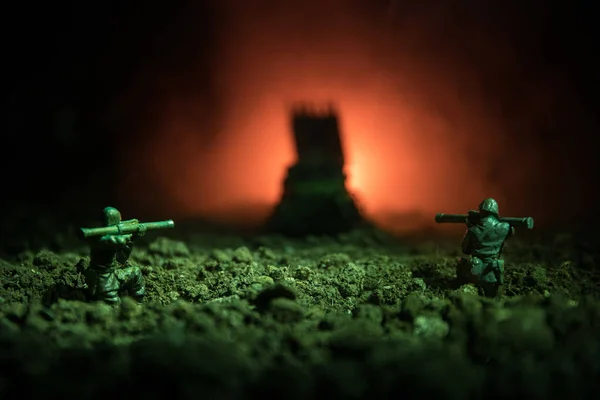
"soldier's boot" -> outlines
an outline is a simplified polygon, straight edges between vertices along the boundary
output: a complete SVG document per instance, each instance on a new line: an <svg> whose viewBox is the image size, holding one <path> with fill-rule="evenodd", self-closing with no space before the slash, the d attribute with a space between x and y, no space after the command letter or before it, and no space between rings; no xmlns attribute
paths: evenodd
<svg viewBox="0 0 600 400"><path fill-rule="evenodd" d="M482 282L480 285L484 292L485 297L491 298L495 298L498 297L502 295L501 285L497 283Z"/></svg>
<svg viewBox="0 0 600 400"><path fill-rule="evenodd" d="M453 286L459 287L465 284L473 283L473 275L471 271L472 266L470 260L466 258L459 258L456 269L456 278Z"/></svg>
<svg viewBox="0 0 600 400"><path fill-rule="evenodd" d="M505 295L505 288L503 284L499 284L501 285L497 285L497 287L496 298L500 299L501 298Z"/></svg>

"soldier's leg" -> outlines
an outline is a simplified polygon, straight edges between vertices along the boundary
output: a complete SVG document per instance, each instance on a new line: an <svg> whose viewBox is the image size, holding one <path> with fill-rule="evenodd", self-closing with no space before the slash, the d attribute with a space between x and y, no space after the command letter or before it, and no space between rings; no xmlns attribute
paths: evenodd
<svg viewBox="0 0 600 400"><path fill-rule="evenodd" d="M484 263L485 267L481 272L480 277L480 285L484 291L486 297L495 297L500 296L502 292L501 289L503 281L503 272L504 274L503 262L499 262L498 260L492 260Z"/></svg>
<svg viewBox="0 0 600 400"><path fill-rule="evenodd" d="M476 280L472 272L472 264L470 259L464 258L459 258L456 269L456 273L457 277L456 279L457 283L461 285L463 284L472 283Z"/></svg>
<svg viewBox="0 0 600 400"><path fill-rule="evenodd" d="M120 303L119 292L120 287L120 283L114 271L98 271L96 276L95 289L92 298L95 300L101 300L111 305L115 305Z"/></svg>
<svg viewBox="0 0 600 400"><path fill-rule="evenodd" d="M97 290L98 273L94 269L88 268L83 273L86 288L85 291L86 297L89 302L95 299Z"/></svg>
<svg viewBox="0 0 600 400"><path fill-rule="evenodd" d="M142 301L145 294L145 280L142 273L140 267L130 265L126 267L118 270L119 278L122 283L122 289L127 290L132 297L138 301Z"/></svg>
<svg viewBox="0 0 600 400"><path fill-rule="evenodd" d="M484 291L485 297L494 298L501 295L501 285L497 283L483 282L480 285L481 287Z"/></svg>

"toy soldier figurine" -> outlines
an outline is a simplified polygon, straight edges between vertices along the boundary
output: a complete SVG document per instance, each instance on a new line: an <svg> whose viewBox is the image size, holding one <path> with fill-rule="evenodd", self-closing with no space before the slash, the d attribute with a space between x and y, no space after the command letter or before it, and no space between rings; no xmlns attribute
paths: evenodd
<svg viewBox="0 0 600 400"><path fill-rule="evenodd" d="M484 289L486 296L495 297L504 280L504 261L500 257L505 241L514 234L514 226L522 226L532 230L534 222L532 217L518 218L507 217L501 218L496 200L489 198L482 201L479 207L479 211L470 211L467 215L449 214L436 214L436 223L453 223L462 222L467 224L467 229L462 242L462 252L471 258L460 258L457 267L457 279L459 283L476 283Z"/></svg>
<svg viewBox="0 0 600 400"><path fill-rule="evenodd" d="M514 235L514 228L508 222L499 222L498 217L499 208L496 200L489 198L482 201L479 207L479 218L472 218L467 223L467 229L462 242L462 253L471 257L470 259L464 258L459 259L457 270L457 280L477 283L484 289L486 296L496 297L499 287L504 281L504 261L500 257L505 240Z"/></svg>
<svg viewBox="0 0 600 400"><path fill-rule="evenodd" d="M110 304L117 304L121 301L119 296L125 292L137 300L141 302L145 294L145 285L144 278L139 267L131 265L128 260L136 239L144 235L147 230L173 228L175 223L171 220L144 223L140 223L137 219L122 221L120 212L116 208L106 207L103 211L102 217L104 226L97 228L80 228L80 238L88 240L91 246L90 263L84 274L90 300L102 300Z"/></svg>
<svg viewBox="0 0 600 400"><path fill-rule="evenodd" d="M132 250L134 241L145 234L145 227L141 226L133 234L109 234L98 237L90 237L90 244L91 248L89 268L84 273L90 300L102 300L110 304L118 304L120 300L119 294L126 292L140 303L145 295L145 280L139 267L131 265L128 260ZM117 227L121 222L121 214L116 208L106 207L103 211L103 221L105 227Z"/></svg>

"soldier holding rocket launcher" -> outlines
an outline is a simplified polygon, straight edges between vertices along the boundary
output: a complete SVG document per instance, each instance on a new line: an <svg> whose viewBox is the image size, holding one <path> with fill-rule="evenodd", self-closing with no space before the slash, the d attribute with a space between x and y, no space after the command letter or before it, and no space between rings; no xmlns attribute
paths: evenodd
<svg viewBox="0 0 600 400"><path fill-rule="evenodd" d="M484 289L486 296L494 297L498 294L498 290L504 281L504 261L501 257L501 253L506 240L514 234L515 227L525 227L532 230L535 221L530 217L519 218L505 217L499 217L499 208L496 200L489 198L482 201L479 206L479 211L472 210L467 214L437 214L434 219L438 223L464 223L468 226L462 242L462 251L468 258L463 257L458 260L457 271L457 279L459 283L475 283Z"/></svg>
<svg viewBox="0 0 600 400"><path fill-rule="evenodd" d="M120 304L120 296L125 292L138 301L142 301L145 294L145 280L139 267L131 264L129 259L135 240L144 235L147 230L173 228L175 223L171 220L145 223L141 223L136 219L121 221L121 214L116 208L107 207L103 210L102 217L104 226L96 228L80 228L80 238L87 241L91 248L89 267L84 272L89 300L99 300L111 304Z"/></svg>

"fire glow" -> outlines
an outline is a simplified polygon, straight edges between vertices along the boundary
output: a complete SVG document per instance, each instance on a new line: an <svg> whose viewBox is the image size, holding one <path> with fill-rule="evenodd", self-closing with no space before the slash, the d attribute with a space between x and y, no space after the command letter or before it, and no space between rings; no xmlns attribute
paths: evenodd
<svg viewBox="0 0 600 400"><path fill-rule="evenodd" d="M393 215L416 212L432 216L437 212L463 212L475 206L483 197L494 196L503 205L505 199L491 175L505 172L520 163L521 172L513 184L527 181L522 157L514 153L512 165L489 163L496 151L507 144L500 131L504 129L492 104L485 100L468 67L441 49L419 52L419 44L426 47L432 40L419 22L406 25L402 35L365 19L354 9L339 6L339 2L325 2L318 7L303 6L295 9L286 6L266 14L254 6L224 3L219 53L215 60L215 80L223 105L216 124L209 128L191 121L211 117L202 113L200 103L181 99L174 92L161 110L162 121L151 138L142 144L141 152L147 155L143 167L163 192L159 208L175 210L182 216L197 216L224 222L251 225L263 222L280 198L287 167L296 161L289 114L292 105L303 101L319 106L331 102L340 113L342 142L345 153L348 189L356 195L366 216L383 227L394 228ZM213 129L212 141L205 143L199 139L203 129ZM498 59L502 59L502 46L497 45L493 52Z"/></svg>

